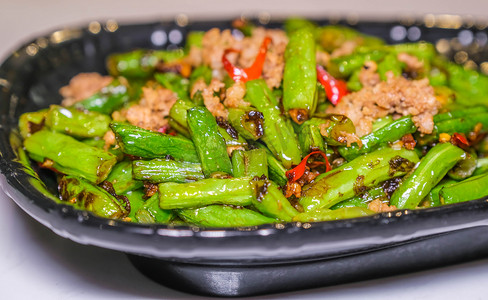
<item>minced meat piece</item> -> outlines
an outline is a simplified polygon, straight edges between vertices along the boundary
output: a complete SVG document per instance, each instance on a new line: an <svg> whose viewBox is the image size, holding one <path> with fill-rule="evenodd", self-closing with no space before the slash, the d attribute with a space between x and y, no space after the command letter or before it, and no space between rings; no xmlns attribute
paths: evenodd
<svg viewBox="0 0 488 300"><path fill-rule="evenodd" d="M172 91L159 86L153 87L146 87L148 86L142 88L143 94L141 99L138 104L132 106L127 110L125 118L132 124L149 130L156 131L165 126L168 122L166 118L169 114L171 108L177 99L176 94Z"/></svg>
<svg viewBox="0 0 488 300"><path fill-rule="evenodd" d="M113 78L109 76L103 76L97 73L80 73L74 77L70 80L69 85L62 87L59 91L63 97L62 106L70 106L93 95L109 84L110 84Z"/></svg>
<svg viewBox="0 0 488 300"><path fill-rule="evenodd" d="M389 204L384 202L380 199L375 199L368 204L368 209L373 211L377 213L385 212L389 212L397 210L397 208L393 205L389 205Z"/></svg>
<svg viewBox="0 0 488 300"><path fill-rule="evenodd" d="M211 112L213 116L218 117L222 117L227 120L228 112L227 110L221 102L221 98L220 95L225 86L223 82L219 80L214 78L207 87L203 79L197 80L193 86L191 92L191 97L193 97L197 91L201 91L205 106Z"/></svg>
<svg viewBox="0 0 488 300"><path fill-rule="evenodd" d="M358 136L363 136L371 132L372 128L372 122L376 119L390 114L403 115L413 115L412 119L420 132L427 134L432 133L433 127L433 115L437 114L440 104L435 98L434 91L427 78L419 80L408 80L402 77L395 77L390 73L386 81L371 87L365 87L357 92L349 94L343 97L337 106L328 108L328 112L346 115L352 120L356 127L356 132Z"/></svg>
<svg viewBox="0 0 488 300"><path fill-rule="evenodd" d="M365 62L359 74L359 80L361 83L363 87L372 86L377 85L380 81L380 77L378 73L377 72L377 64L373 61L369 61Z"/></svg>
<svg viewBox="0 0 488 300"><path fill-rule="evenodd" d="M224 102L224 105L227 107L237 108L242 107L249 107L251 104L245 101L244 97L246 93L246 88L244 82L240 81L235 83L230 87L226 90L226 94Z"/></svg>

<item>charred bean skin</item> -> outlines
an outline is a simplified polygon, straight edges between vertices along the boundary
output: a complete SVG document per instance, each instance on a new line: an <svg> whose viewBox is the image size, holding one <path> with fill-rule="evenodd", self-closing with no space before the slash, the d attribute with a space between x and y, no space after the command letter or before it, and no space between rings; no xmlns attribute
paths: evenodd
<svg viewBox="0 0 488 300"><path fill-rule="evenodd" d="M255 180L252 182L254 190L256 194L252 201L253 206L264 215L281 221L290 222L299 213L290 203L275 183L267 179L260 180Z"/></svg>
<svg viewBox="0 0 488 300"><path fill-rule="evenodd" d="M410 171L419 160L417 154L413 151L404 149L396 150L387 147L361 156L338 168L317 177L312 184L303 188L302 193L302 197L298 200L306 212L327 208L361 193L369 188L389 179L404 175Z"/></svg>
<svg viewBox="0 0 488 300"><path fill-rule="evenodd" d="M114 219L119 219L126 216L128 213L122 203L103 189L81 178L74 176L65 176L60 180L59 187L59 192L62 200L67 201L77 208L87 210L98 216Z"/></svg>
<svg viewBox="0 0 488 300"><path fill-rule="evenodd" d="M413 209L417 207L421 200L425 198L433 187L439 182L456 163L465 157L465 151L449 143L443 143L435 146L424 156L417 167L414 172L408 175L398 189L391 195L390 203L400 209Z"/></svg>

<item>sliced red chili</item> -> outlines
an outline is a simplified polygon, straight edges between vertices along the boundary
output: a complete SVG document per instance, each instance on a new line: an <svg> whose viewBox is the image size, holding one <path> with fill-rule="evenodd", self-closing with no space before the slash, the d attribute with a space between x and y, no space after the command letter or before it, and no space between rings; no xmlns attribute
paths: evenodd
<svg viewBox="0 0 488 300"><path fill-rule="evenodd" d="M469 146L469 143L464 134L457 133L453 133L452 138L451 136L451 141L454 145L462 147L463 145L465 146Z"/></svg>
<svg viewBox="0 0 488 300"><path fill-rule="evenodd" d="M303 158L303 159L297 166L292 169L287 171L286 173L287 179L288 177L289 182L293 182L297 181L300 177L302 177L305 172L308 158L312 155L316 154L320 154L324 158L326 166L326 172L330 171L331 170L331 166L329 162L325 153L321 151L314 151L309 154Z"/></svg>
<svg viewBox="0 0 488 300"><path fill-rule="evenodd" d="M317 78L324 88L328 99L333 105L337 105L343 96L347 94L347 89L346 82L336 79L329 74L322 66L318 65L316 66L317 74Z"/></svg>
<svg viewBox="0 0 488 300"><path fill-rule="evenodd" d="M232 48L225 50L222 57L222 61L224 68L228 73L231 78L236 82L241 81L245 82L251 80L258 79L261 75L266 56L268 46L271 41L271 37L265 37L260 47L257 55L252 65L248 68L240 68L233 65L227 58L227 54L240 51Z"/></svg>

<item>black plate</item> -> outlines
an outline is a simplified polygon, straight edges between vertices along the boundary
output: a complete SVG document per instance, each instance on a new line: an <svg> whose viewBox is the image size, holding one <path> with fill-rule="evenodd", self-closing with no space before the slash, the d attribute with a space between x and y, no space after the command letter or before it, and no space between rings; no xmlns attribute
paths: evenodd
<svg viewBox="0 0 488 300"><path fill-rule="evenodd" d="M137 48L173 48L183 45L185 33L191 30L205 30L216 26L223 28L230 27L230 22L200 22L181 27L173 23L158 23L131 25L119 25L115 23L103 28L94 23L87 29L62 30L37 39L21 47L3 63L0 69L0 108L1 116L0 139L0 170L6 177L1 183L5 192L28 214L58 234L77 242L122 251L128 254L134 265L151 278L171 287L200 294L227 296L239 296L288 291L372 278L454 263L486 256L488 247L488 202L484 199L443 207L421 210L404 210L356 219L314 223L294 223L230 229L202 229L188 226L174 227L163 225L141 225L100 218L67 205L56 204L36 188L36 179L26 173L16 158L11 142L19 115L24 112L36 110L61 101L57 91L76 73L94 71L105 73L104 60L109 53ZM361 22L354 25L359 30L382 37L390 42L403 42L420 39L435 42L442 39L456 51L446 51L450 56L459 50L466 50L472 59L481 63L485 57L486 32L475 27L450 29L427 26L420 24ZM39 174L50 190L56 190L51 174L40 170ZM473 37L473 42L463 48L463 40L456 37ZM281 22L272 22L267 26L278 27Z"/></svg>

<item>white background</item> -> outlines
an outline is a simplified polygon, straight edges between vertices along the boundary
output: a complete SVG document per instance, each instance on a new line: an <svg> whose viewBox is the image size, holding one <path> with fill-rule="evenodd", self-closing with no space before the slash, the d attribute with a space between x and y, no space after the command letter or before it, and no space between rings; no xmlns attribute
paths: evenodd
<svg viewBox="0 0 488 300"><path fill-rule="evenodd" d="M111 19L143 22L174 18L175 14L186 13L191 19L225 18L238 17L241 13L252 14L268 12L275 17L295 14L318 17L322 16L355 15L370 18L377 17L385 19L408 16L421 16L428 13L468 15L488 20L488 1L471 0L457 1L428 1L412 0L399 2L371 0L311 1L274 1L256 0L234 1L193 1L187 0L165 1L120 0L116 1L90 0L78 1L32 0L14 1L0 0L0 58L4 58L19 45L38 35L68 26L86 26L90 21ZM139 273L129 262L124 254L95 247L80 245L57 236L28 216L1 192L0 197L0 288L3 299L95 299L106 298L129 299L135 298L182 299L202 298L169 289L152 282ZM259 297L262 299L354 299L363 298L386 299L457 299L461 297L468 299L484 299L488 293L488 259L405 275L325 288Z"/></svg>

